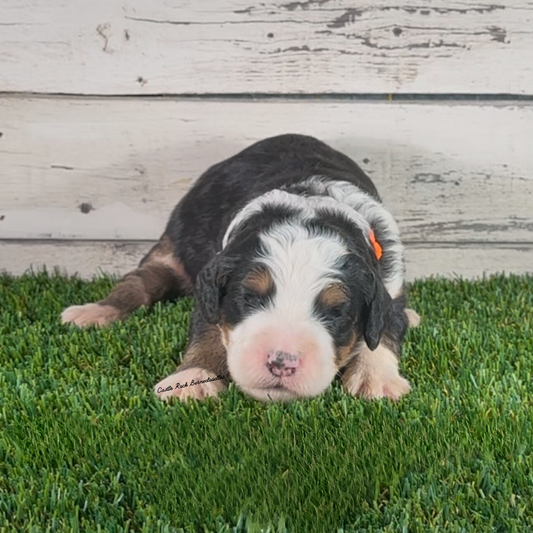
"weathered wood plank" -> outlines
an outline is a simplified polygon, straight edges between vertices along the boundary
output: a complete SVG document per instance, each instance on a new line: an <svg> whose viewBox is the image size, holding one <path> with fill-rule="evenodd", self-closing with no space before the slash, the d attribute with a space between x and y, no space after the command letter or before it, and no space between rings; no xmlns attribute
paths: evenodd
<svg viewBox="0 0 533 533"><path fill-rule="evenodd" d="M135 268L142 257L150 248L153 242L126 242L102 241L98 242L60 241L0 241L0 270L19 275L31 268L38 270L44 266L50 271L56 267L66 274L73 275L77 273L84 278L89 278L102 273L107 273L120 276ZM501 272L521 274L533 273L533 243L506 245L489 244L454 246L437 245L422 243L416 245L408 244L406 248L407 268L407 277L409 281L435 275L450 277L459 275L468 279Z"/></svg>
<svg viewBox="0 0 533 533"><path fill-rule="evenodd" d="M222 0L203 2L101 0L64 2L57 0L3 0L0 4L0 91L89 94L277 93L482 93L530 94L533 86L533 4L528 0L428 0L380 0L372 2L355 2L351 0L268 0L261 2L246 0Z"/></svg>
<svg viewBox="0 0 533 533"><path fill-rule="evenodd" d="M533 134L533 105L459 105L331 102L228 102L157 99L22 98L0 97L0 238L158 239L171 210L193 180L206 168L261 138L285 132L299 132L317 136L355 159L373 177L387 205L398 220L405 239L414 242L533 242L533 159L531 149Z"/></svg>
<svg viewBox="0 0 533 533"><path fill-rule="evenodd" d="M533 274L533 243L518 244L514 243L504 244L481 244L456 246L452 244L445 246L441 244L421 243L406 243L406 253L407 281L434 276L452 277L459 276L469 279L475 279L484 276L498 273Z"/></svg>
<svg viewBox="0 0 533 533"><path fill-rule="evenodd" d="M62 273L71 275L78 274L82 277L89 278L104 273L119 276L123 275L135 268L144 255L154 243L153 241L86 241L0 241L0 270L16 275L20 275L32 269L37 270L44 268L51 272L56 268L60 269Z"/></svg>

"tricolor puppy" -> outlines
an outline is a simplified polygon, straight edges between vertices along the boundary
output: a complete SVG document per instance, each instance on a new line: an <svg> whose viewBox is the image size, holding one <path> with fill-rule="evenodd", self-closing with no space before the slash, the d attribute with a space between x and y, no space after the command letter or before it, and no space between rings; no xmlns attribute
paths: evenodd
<svg viewBox="0 0 533 533"><path fill-rule="evenodd" d="M259 400L312 397L326 390L338 372L348 393L368 398L388 397L396 400L409 391L411 385L399 374L398 361L408 324L417 325L419 316L407 308L404 287L404 254L396 222L382 204L373 183L351 159L310 136L284 135L263 140L207 170L174 209L163 236L135 269L101 302L66 308L61 319L79 326L104 325L127 316L134 310L166 298L194 294L198 302L192 318L189 344L177 371L154 386L160 398L217 396L225 387L227 379L233 379L239 388Z"/></svg>

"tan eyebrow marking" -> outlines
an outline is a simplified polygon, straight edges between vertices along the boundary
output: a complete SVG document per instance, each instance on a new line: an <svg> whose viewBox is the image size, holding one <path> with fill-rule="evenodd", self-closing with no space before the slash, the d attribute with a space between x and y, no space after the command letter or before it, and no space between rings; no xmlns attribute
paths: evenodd
<svg viewBox="0 0 533 533"><path fill-rule="evenodd" d="M262 266L262 267L256 269L249 274L247 276L244 281L244 285L248 288L260 295L265 295L274 288L274 282L270 272L267 268Z"/></svg>
<svg viewBox="0 0 533 533"><path fill-rule="evenodd" d="M319 302L324 305L328 307L333 307L340 304L344 303L348 300L348 296L346 291L344 287L341 283L333 283L322 290L319 296Z"/></svg>

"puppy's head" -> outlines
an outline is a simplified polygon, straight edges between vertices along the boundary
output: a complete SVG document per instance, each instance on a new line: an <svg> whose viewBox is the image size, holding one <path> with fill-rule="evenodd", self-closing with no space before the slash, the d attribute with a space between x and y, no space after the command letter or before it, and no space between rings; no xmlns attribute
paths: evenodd
<svg viewBox="0 0 533 533"><path fill-rule="evenodd" d="M316 396L327 388L336 374L352 357L356 343L364 340L372 351L380 343L391 299L374 271L368 257L353 250L334 233L320 233L301 227L284 224L248 238L239 243L232 243L206 266L198 276L196 295L203 316L210 323L219 325L227 354L228 368L237 385L251 396L263 400Z"/></svg>

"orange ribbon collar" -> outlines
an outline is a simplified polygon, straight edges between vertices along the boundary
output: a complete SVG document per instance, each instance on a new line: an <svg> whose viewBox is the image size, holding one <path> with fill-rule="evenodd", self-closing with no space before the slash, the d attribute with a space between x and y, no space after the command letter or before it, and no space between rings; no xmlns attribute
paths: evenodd
<svg viewBox="0 0 533 533"><path fill-rule="evenodd" d="M375 235L374 230L370 230L370 241L371 243L377 258L379 260L381 259L383 252L381 245L377 242Z"/></svg>

